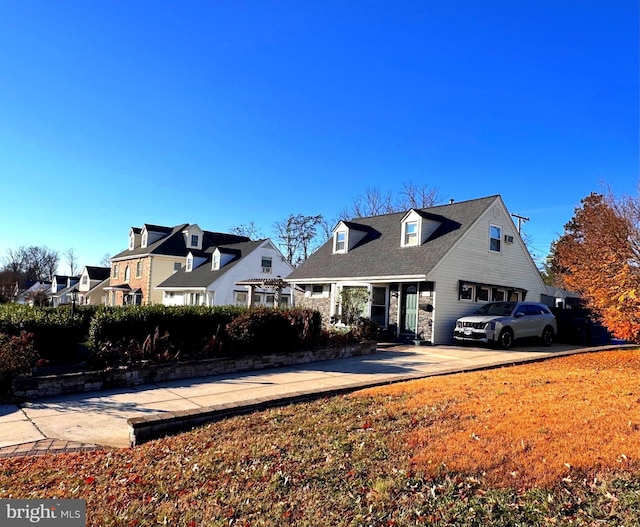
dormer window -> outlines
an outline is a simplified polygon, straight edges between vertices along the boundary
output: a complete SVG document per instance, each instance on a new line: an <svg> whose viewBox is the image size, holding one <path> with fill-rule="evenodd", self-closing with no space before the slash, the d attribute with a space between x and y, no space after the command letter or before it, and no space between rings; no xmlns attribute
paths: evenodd
<svg viewBox="0 0 640 527"><path fill-rule="evenodd" d="M334 242L334 252L346 252L346 231L339 231L335 233Z"/></svg>
<svg viewBox="0 0 640 527"><path fill-rule="evenodd" d="M191 235L191 247L198 247L199 243L199 236L194 234L195 235Z"/></svg>
<svg viewBox="0 0 640 527"><path fill-rule="evenodd" d="M410 221L404 223L404 231L403 246L413 246L418 245L418 221Z"/></svg>
<svg viewBox="0 0 640 527"><path fill-rule="evenodd" d="M146 230L145 230L142 235L142 239L141 244L142 247L147 247L148 241L148 234Z"/></svg>
<svg viewBox="0 0 640 527"><path fill-rule="evenodd" d="M212 268L214 270L219 270L220 268L220 253L216 251L213 255Z"/></svg>
<svg viewBox="0 0 640 527"><path fill-rule="evenodd" d="M187 272L191 272L193 268L193 255L191 254L190 253L187 257L186 264L186 270Z"/></svg>
<svg viewBox="0 0 640 527"><path fill-rule="evenodd" d="M133 250L134 248L135 235L132 233L129 238L129 250Z"/></svg>

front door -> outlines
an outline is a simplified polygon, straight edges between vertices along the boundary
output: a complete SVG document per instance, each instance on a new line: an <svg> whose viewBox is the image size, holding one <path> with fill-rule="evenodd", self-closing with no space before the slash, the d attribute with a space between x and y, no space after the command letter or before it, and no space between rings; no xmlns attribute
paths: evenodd
<svg viewBox="0 0 640 527"><path fill-rule="evenodd" d="M417 327L417 287L414 285L410 285L404 284L402 288L402 299L401 322L401 333L408 333L415 334Z"/></svg>

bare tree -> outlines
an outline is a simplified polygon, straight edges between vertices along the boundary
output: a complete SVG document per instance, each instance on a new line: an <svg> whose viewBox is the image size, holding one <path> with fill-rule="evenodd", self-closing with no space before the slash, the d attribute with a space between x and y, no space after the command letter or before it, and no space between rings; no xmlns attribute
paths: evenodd
<svg viewBox="0 0 640 527"><path fill-rule="evenodd" d="M78 270L77 266L78 266L77 254L76 256L75 251L72 247L63 253L65 260L69 267L70 272L70 276L76 276Z"/></svg>
<svg viewBox="0 0 640 527"><path fill-rule="evenodd" d="M415 183L404 183L401 191L400 192L400 199L398 202L398 206L400 210L408 210L412 208L425 208L434 206L439 200L438 192L436 188L432 188L426 185L417 186Z"/></svg>
<svg viewBox="0 0 640 527"><path fill-rule="evenodd" d="M59 256L57 252L41 246L34 246L22 247L16 250L8 249L5 261L4 269L13 271L19 274L22 282L29 281L44 281L51 280L56 271L59 261Z"/></svg>
<svg viewBox="0 0 640 527"><path fill-rule="evenodd" d="M307 258L315 244L317 233L317 228L322 226L324 219L322 215L312 216L305 216L301 214L296 215L290 214L286 219L280 222L276 222L274 229L276 233L276 239L285 253L285 257L290 264L296 265Z"/></svg>
<svg viewBox="0 0 640 527"><path fill-rule="evenodd" d="M231 228L228 232L241 236L245 236L253 240L261 239L263 237L260 228L252 221L247 224L242 224Z"/></svg>
<svg viewBox="0 0 640 527"><path fill-rule="evenodd" d="M109 254L110 253L105 253L102 258L100 262L100 266L105 267L110 267L111 265L111 258Z"/></svg>
<svg viewBox="0 0 640 527"><path fill-rule="evenodd" d="M350 206L345 207L341 212L341 218L344 219L373 216L409 210L412 208L424 208L432 206L437 203L438 199L437 189L424 185L419 186L413 183L404 183L398 198L394 198L392 191L383 192L379 187L369 187L365 189L364 194L357 196L353 200Z"/></svg>

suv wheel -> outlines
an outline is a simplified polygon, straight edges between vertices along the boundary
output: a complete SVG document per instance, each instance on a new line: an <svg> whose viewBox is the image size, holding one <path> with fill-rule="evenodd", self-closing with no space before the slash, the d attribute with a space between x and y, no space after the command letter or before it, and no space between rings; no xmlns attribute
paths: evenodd
<svg viewBox="0 0 640 527"><path fill-rule="evenodd" d="M541 338L543 345L547 347L551 345L554 337L554 333L552 328L547 326L543 331Z"/></svg>
<svg viewBox="0 0 640 527"><path fill-rule="evenodd" d="M498 343L501 349L508 350L512 345L514 340L514 336L512 330L508 328L504 328L501 332L498 339Z"/></svg>

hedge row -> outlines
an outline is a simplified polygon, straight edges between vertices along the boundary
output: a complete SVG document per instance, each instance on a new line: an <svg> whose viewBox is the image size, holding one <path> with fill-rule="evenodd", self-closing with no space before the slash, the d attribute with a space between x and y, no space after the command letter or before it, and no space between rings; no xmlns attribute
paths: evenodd
<svg viewBox="0 0 640 527"><path fill-rule="evenodd" d="M0 333L14 338L24 332L33 335L33 347L42 359L57 363L67 363L75 360L77 343L85 341L93 311L89 309L77 310L73 317L70 308L34 308L30 306L13 304L5 304L0 306Z"/></svg>
<svg viewBox="0 0 640 527"><path fill-rule="evenodd" d="M12 337L27 332L33 335L33 348L48 364L67 364L77 360L77 343L85 343L88 349L90 365L98 368L147 361L162 362L230 356L242 354L256 354L314 348L319 346L374 339L377 333L377 325L368 319L360 321L347 331L323 331L319 312L301 308L279 309L226 306L207 307L199 306L168 306L80 307L72 316L69 308L34 308L27 306L0 306L0 333Z"/></svg>

